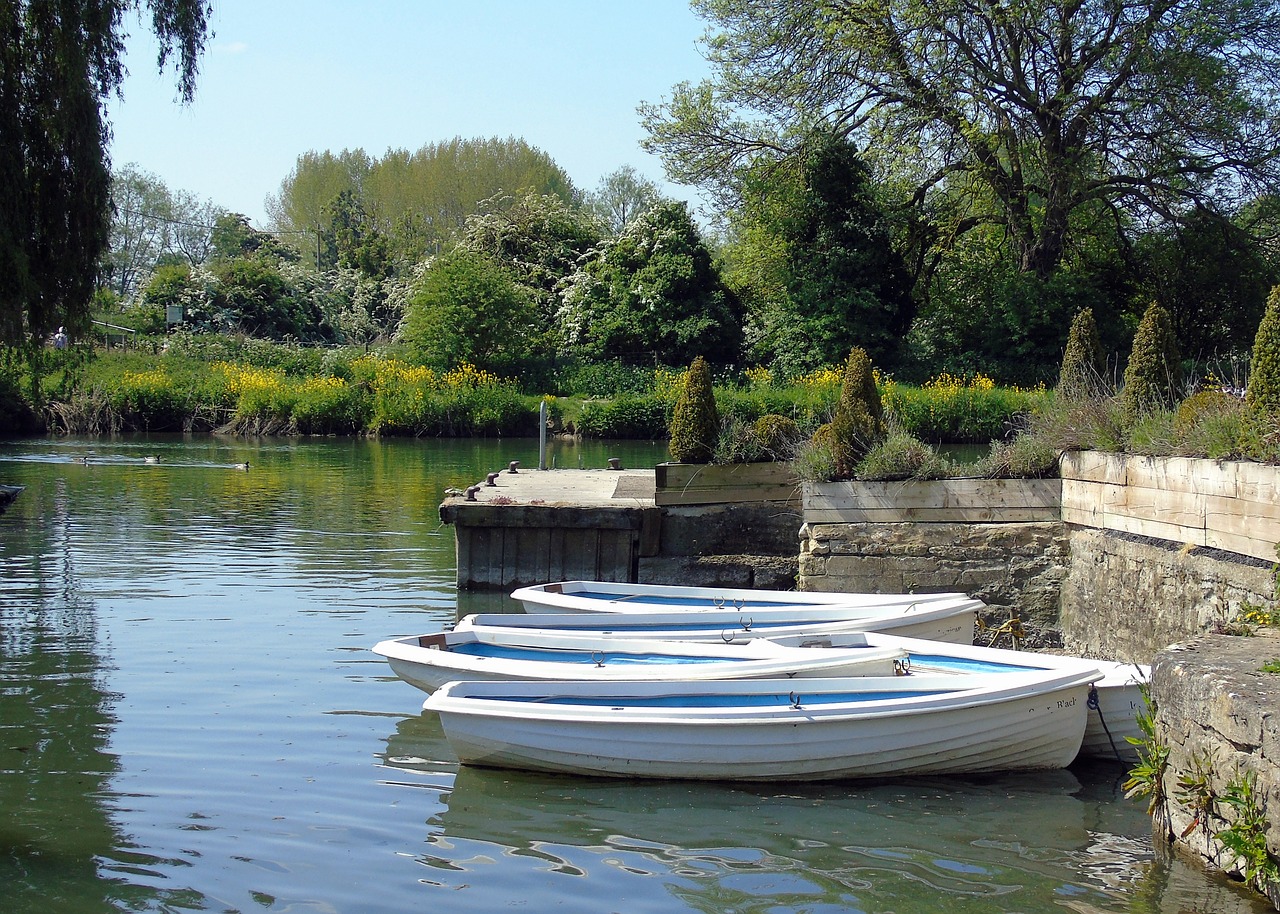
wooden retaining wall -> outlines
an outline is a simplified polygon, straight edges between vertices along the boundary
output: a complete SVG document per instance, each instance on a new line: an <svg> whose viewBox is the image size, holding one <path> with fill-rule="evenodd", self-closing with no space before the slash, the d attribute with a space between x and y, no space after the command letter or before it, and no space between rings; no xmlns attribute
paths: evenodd
<svg viewBox="0 0 1280 914"><path fill-rule="evenodd" d="M1264 560L1274 560L1280 537L1280 468L1269 465L1190 458L1129 456L1098 452L1070 452L1061 458L1062 488L1062 520L1070 524L1127 533L1217 549Z"/></svg>
<svg viewBox="0 0 1280 914"><path fill-rule="evenodd" d="M771 462L717 465L666 463L655 466L655 504L660 507L717 504L770 503L786 504L798 507L801 501L801 487L799 479L788 464Z"/></svg>
<svg viewBox="0 0 1280 914"><path fill-rule="evenodd" d="M803 490L804 521L811 524L862 523L992 523L1056 521L1060 519L1061 480L1055 479L1006 479L963 478L959 479L897 481L893 482L851 481L824 483L806 483Z"/></svg>

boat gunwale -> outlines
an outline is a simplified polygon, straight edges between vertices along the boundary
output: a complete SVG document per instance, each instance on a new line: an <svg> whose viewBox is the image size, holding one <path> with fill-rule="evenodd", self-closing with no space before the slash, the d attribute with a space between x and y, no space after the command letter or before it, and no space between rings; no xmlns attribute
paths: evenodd
<svg viewBox="0 0 1280 914"><path fill-rule="evenodd" d="M467 681L445 683L422 704L425 711L552 722L557 720L586 722L612 720L621 712L631 724L666 724L685 727L696 725L758 723L832 722L905 716L996 705L1088 688L1100 675L1095 671L1038 671L1026 675L1014 673L972 674L976 681L960 688L954 676L848 678L841 680L772 680L762 679L721 681L584 683L580 681L501 682ZM757 691L775 694L795 693L799 706L701 708L684 706L662 709L626 706L626 695L617 690L640 686L667 686L670 693L676 687L707 693L719 688L728 693ZM532 691L531 686L552 691L579 692L584 685L618 696L617 707L576 705L552 700L559 694L540 702L489 695L460 694L478 686L481 693L489 686L510 687L514 684L516 693ZM875 691L905 691L908 684L912 691L927 691L933 694L916 697L878 699L874 701L805 705L803 694L842 689L853 693Z"/></svg>

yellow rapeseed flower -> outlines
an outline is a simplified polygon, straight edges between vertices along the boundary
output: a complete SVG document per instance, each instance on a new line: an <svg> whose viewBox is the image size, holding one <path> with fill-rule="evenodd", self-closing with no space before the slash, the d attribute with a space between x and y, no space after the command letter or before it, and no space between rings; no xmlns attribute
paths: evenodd
<svg viewBox="0 0 1280 914"><path fill-rule="evenodd" d="M167 386L170 382L168 374L162 369L151 369L138 372L125 371L122 378L124 387L141 388L154 388Z"/></svg>

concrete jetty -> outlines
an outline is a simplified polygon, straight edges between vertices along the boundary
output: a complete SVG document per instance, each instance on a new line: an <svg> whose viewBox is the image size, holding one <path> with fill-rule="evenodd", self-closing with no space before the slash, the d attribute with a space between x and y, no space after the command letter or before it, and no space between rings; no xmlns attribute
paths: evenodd
<svg viewBox="0 0 1280 914"><path fill-rule="evenodd" d="M520 470L490 474L487 482L470 487L465 494L448 497L440 507L441 520L455 528L459 588L465 589L505 589L549 581L578 579L636 581L641 554L656 554L660 520L654 501L654 470Z"/></svg>
<svg viewBox="0 0 1280 914"><path fill-rule="evenodd" d="M739 504L659 505L655 503L656 469L542 470L519 468L516 473L498 472L463 494L449 496L440 506L440 519L455 528L459 590L510 590L521 586L560 580L593 580L793 589L798 562L797 535L800 523L798 507L773 501Z"/></svg>

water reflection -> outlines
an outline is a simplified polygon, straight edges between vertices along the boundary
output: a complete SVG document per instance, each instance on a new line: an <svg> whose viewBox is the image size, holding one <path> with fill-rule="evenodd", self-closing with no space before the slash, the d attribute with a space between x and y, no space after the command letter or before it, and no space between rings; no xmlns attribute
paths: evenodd
<svg viewBox="0 0 1280 914"><path fill-rule="evenodd" d="M109 667L98 636L94 602L83 594L71 545L72 519L65 486L57 485L45 493L52 502L51 521L26 531L34 535L19 538L10 526L0 541L0 564L6 571L0 582L0 811L0 886L4 886L5 912L90 911L146 906L166 894L130 884L129 874L158 863L154 857L134 852L113 821L109 785L121 766L109 747L116 699L104 683ZM199 902L190 892L179 892L183 902ZM4 523L23 524L13 514Z"/></svg>
<svg viewBox="0 0 1280 914"><path fill-rule="evenodd" d="M961 912L1077 910L1162 912L1169 870L1152 865L1150 843L1132 838L1135 810L1119 798L1119 771L1104 766L1080 772L1055 772L988 778L813 787L780 784L776 789L655 782L619 782L461 768L449 791L436 771L430 790L440 792L445 808L428 819L426 845L418 858L427 884L462 892L502 864L502 898L487 898L494 906L540 896L570 910L587 910L605 884L610 898L626 897L628 910L681 910L715 912L838 911ZM401 723L388 751L389 764L422 774L442 764L438 728L427 720ZM1202 892L1208 912L1256 911L1253 901L1224 882Z"/></svg>

